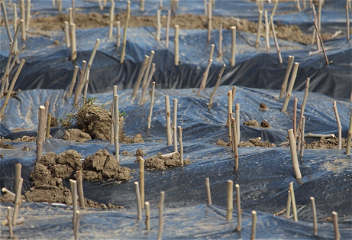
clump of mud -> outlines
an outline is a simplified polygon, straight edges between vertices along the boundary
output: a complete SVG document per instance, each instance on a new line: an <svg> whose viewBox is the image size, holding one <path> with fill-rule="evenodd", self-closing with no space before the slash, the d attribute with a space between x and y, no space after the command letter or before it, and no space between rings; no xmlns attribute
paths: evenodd
<svg viewBox="0 0 352 240"><path fill-rule="evenodd" d="M1 144L7 142L31 142L36 140L36 137L27 136L23 136L23 137L12 140L10 139L2 138L0 141L0 146L1 148ZM4 144L7 145L9 144Z"/></svg>
<svg viewBox="0 0 352 240"><path fill-rule="evenodd" d="M306 145L306 148L309 149L338 149L338 137L326 138L322 137L319 141L314 141ZM346 148L347 139L343 138L341 140L341 146L342 148Z"/></svg>
<svg viewBox="0 0 352 240"><path fill-rule="evenodd" d="M251 139L247 142L240 142L238 145L238 147L275 147L277 146L273 143L270 143L270 142L266 140L267 141L262 142L260 137Z"/></svg>
<svg viewBox="0 0 352 240"><path fill-rule="evenodd" d="M141 148L138 148L136 151L135 157L136 155L137 157L140 156L142 157L146 155Z"/></svg>
<svg viewBox="0 0 352 240"><path fill-rule="evenodd" d="M168 168L181 166L180 153L166 154L164 155L160 153L156 155L146 159L145 162L145 167L148 169L164 170ZM191 163L190 160L184 159L184 165L187 165ZM135 162L139 162L139 158L138 156Z"/></svg>
<svg viewBox="0 0 352 240"><path fill-rule="evenodd" d="M57 118L52 116L51 118L50 127L58 127L58 119Z"/></svg>
<svg viewBox="0 0 352 240"><path fill-rule="evenodd" d="M1 141L0 142L0 148L7 149L16 149L16 148L9 144L6 144Z"/></svg>
<svg viewBox="0 0 352 240"><path fill-rule="evenodd" d="M67 129L69 130L65 130L63 138L65 140L80 142L84 142L92 139L90 135L89 134L84 132L79 129Z"/></svg>
<svg viewBox="0 0 352 240"><path fill-rule="evenodd" d="M266 104L264 103L260 103L260 107L259 105L260 110L268 110L268 108Z"/></svg>
<svg viewBox="0 0 352 240"><path fill-rule="evenodd" d="M262 121L261 123L261 127L264 128L270 128L270 126L269 122L265 121Z"/></svg>
<svg viewBox="0 0 352 240"><path fill-rule="evenodd" d="M214 144L221 146L230 146L230 143L227 143L221 139L220 139Z"/></svg>
<svg viewBox="0 0 352 240"><path fill-rule="evenodd" d="M258 124L257 120L253 119L254 120L250 120L243 122L244 125L252 127L258 127L259 126L259 122Z"/></svg>
<svg viewBox="0 0 352 240"><path fill-rule="evenodd" d="M134 171L129 168L119 166L119 162L112 155L108 153L108 151L104 149L100 149L93 155L87 157L83 162L83 179L90 181L100 180L107 179L116 179L122 181L127 181L131 179L131 173Z"/></svg>

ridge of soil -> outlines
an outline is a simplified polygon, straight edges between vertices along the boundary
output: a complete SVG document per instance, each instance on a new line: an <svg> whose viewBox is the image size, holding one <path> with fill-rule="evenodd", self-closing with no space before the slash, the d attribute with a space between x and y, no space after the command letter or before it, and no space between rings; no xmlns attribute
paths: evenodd
<svg viewBox="0 0 352 240"><path fill-rule="evenodd" d="M270 142L266 140L267 141L262 142L260 137L256 138L255 138L248 140L250 141L243 141L237 144L238 147L275 147L277 146L273 143L270 143ZM230 146L230 143L228 142L226 142L221 139L220 139L214 144L221 146Z"/></svg>
<svg viewBox="0 0 352 240"><path fill-rule="evenodd" d="M182 166L181 164L180 153L176 152L177 153L169 154L165 154L159 153L156 155L149 158L145 159L145 167L149 170L154 170L152 169L159 170L164 170L168 168L174 167L178 167ZM192 162L189 160L185 159L183 160L184 166L189 164ZM135 161L135 162L139 163L140 159L139 155Z"/></svg>
<svg viewBox="0 0 352 240"><path fill-rule="evenodd" d="M318 141L314 141L308 144L306 144L306 149L338 149L338 138L336 137L332 137L334 138L322 138ZM346 138L342 138L341 141L341 149L346 148L346 144L347 142Z"/></svg>

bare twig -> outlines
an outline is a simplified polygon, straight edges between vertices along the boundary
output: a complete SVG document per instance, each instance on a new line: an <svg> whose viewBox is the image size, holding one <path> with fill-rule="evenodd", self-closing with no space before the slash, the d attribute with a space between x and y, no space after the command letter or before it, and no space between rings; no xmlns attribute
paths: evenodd
<svg viewBox="0 0 352 240"><path fill-rule="evenodd" d="M251 232L251 236L250 240L255 240L256 231L257 215L256 211L252 211L252 225Z"/></svg>
<svg viewBox="0 0 352 240"><path fill-rule="evenodd" d="M138 182L134 182L135 186L136 199L137 203L137 218L138 220L142 220L142 214L141 201L139 188L139 184Z"/></svg>
<svg viewBox="0 0 352 240"><path fill-rule="evenodd" d="M236 45L236 28L237 27L233 26L231 28L231 35L232 39L231 44L231 57L230 64L231 62L231 67L235 66L235 61Z"/></svg>
<svg viewBox="0 0 352 240"><path fill-rule="evenodd" d="M333 211L332 213L332 217L334 229L335 236L335 240L340 240L340 236L338 222L337 212Z"/></svg>
<svg viewBox="0 0 352 240"><path fill-rule="evenodd" d="M255 46L257 49L260 43L261 28L262 26L262 17L263 13L264 12L260 11L259 12L258 24L257 37Z"/></svg>
<svg viewBox="0 0 352 240"><path fill-rule="evenodd" d="M145 190L144 172L144 168L145 162L143 158L139 156L139 168L140 184L139 182L140 190L140 196L141 208L144 209Z"/></svg>
<svg viewBox="0 0 352 240"><path fill-rule="evenodd" d="M164 223L163 218L163 209L164 203L165 193L166 192L162 191L160 193L159 211L159 224L158 235L157 239L160 240L162 239L162 232Z"/></svg>
<svg viewBox="0 0 352 240"><path fill-rule="evenodd" d="M74 86L75 86L77 76L78 72L78 66L75 66L74 73L73 71L73 76L71 82L68 94L67 95L68 98L70 98L72 94Z"/></svg>
<svg viewBox="0 0 352 240"><path fill-rule="evenodd" d="M219 74L218 75L217 81L214 88L212 93L211 94L208 106L208 110L210 110L212 106L214 97L217 89L220 84L220 81L223 73L226 67L226 65L224 64L221 69Z"/></svg>
<svg viewBox="0 0 352 240"><path fill-rule="evenodd" d="M179 138L178 138L180 146L180 156L181 166L185 165L184 164L183 155L183 147L182 132L183 130L181 126L178 127L179 131Z"/></svg>
<svg viewBox="0 0 352 240"><path fill-rule="evenodd" d="M241 207L240 192L240 188L239 184L234 185L236 186L236 197L237 209L237 213L238 221L236 229L237 231L241 231L242 225L242 211Z"/></svg>
<svg viewBox="0 0 352 240"><path fill-rule="evenodd" d="M338 149L341 149L341 134L342 128L338 112L336 104L336 101L333 101L333 108L335 115L337 124L338 132Z"/></svg>
<svg viewBox="0 0 352 240"><path fill-rule="evenodd" d="M285 112L287 110L287 106L289 102L293 88L296 78L299 65L299 63L295 62L291 77L291 78L286 95L281 112Z"/></svg>
<svg viewBox="0 0 352 240"><path fill-rule="evenodd" d="M325 50L323 43L322 37L321 36L318 30L317 30L318 28L316 23L315 20L313 20L315 28L317 31L319 38L320 42L324 55L326 63L326 65L329 65L329 63Z"/></svg>
<svg viewBox="0 0 352 240"><path fill-rule="evenodd" d="M169 96L167 95L165 95L165 99L166 113L166 124L167 140L167 145L172 145L172 137L170 121L170 107Z"/></svg>
<svg viewBox="0 0 352 240"><path fill-rule="evenodd" d="M233 181L229 180L227 182L227 209L226 220L229 221L232 219L233 209Z"/></svg>
<svg viewBox="0 0 352 240"><path fill-rule="evenodd" d="M152 85L152 90L151 97L150 108L148 120L148 129L152 128L151 127L151 121L153 109L154 104L154 100L155 86L155 82L153 82Z"/></svg>
<svg viewBox="0 0 352 240"><path fill-rule="evenodd" d="M21 194L22 190L23 178L20 178L17 189L15 199L15 205L13 215L12 221L12 225L16 226L17 224L17 217L19 208L22 202L21 199L22 199Z"/></svg>
<svg viewBox="0 0 352 240"><path fill-rule="evenodd" d="M148 230L150 230L150 211L149 202L145 202L146 212L146 218L145 222L146 226L146 230L150 231Z"/></svg>
<svg viewBox="0 0 352 240"><path fill-rule="evenodd" d="M144 58L143 64L138 76L136 83L135 83L131 97L132 101L133 100L136 98L138 89L141 83L142 79L145 73L147 76L146 69L148 64L149 56L145 55L145 60Z"/></svg>
<svg viewBox="0 0 352 240"><path fill-rule="evenodd" d="M271 26L276 47L279 60L280 65L281 64L283 63L282 59L281 52L278 42L276 34L275 27L274 25L272 15L270 18Z"/></svg>
<svg viewBox="0 0 352 240"><path fill-rule="evenodd" d="M287 66L286 72L283 83L281 89L279 99L283 98L283 96L286 92L287 85L289 76L294 62L294 56L289 56L289 58Z"/></svg>
<svg viewBox="0 0 352 240"><path fill-rule="evenodd" d="M122 47L122 51L120 61L120 63L123 63L124 61L125 56L126 52L126 45L127 33L128 25L130 17L130 1L127 1L126 19L125 23L123 39Z"/></svg>
<svg viewBox="0 0 352 240"><path fill-rule="evenodd" d="M317 224L317 219L316 210L315 201L314 197L310 197L311 202L312 206L313 223L313 235L316 236L317 234L318 229Z"/></svg>
<svg viewBox="0 0 352 240"><path fill-rule="evenodd" d="M295 197L293 185L293 181L292 183L291 181L289 187L291 196L292 206L294 221L297 222L298 222L297 213L297 211Z"/></svg>
<svg viewBox="0 0 352 240"><path fill-rule="evenodd" d="M81 171L77 171L76 174L77 187L79 199L80 208L85 208L85 202L83 188L82 176L83 172Z"/></svg>
<svg viewBox="0 0 352 240"><path fill-rule="evenodd" d="M177 25L175 25L175 29L174 42L174 62L177 67L179 64L179 26Z"/></svg>
<svg viewBox="0 0 352 240"><path fill-rule="evenodd" d="M205 183L207 198L207 204L208 206L212 205L212 201L211 196L210 187L209 178L205 178Z"/></svg>
<svg viewBox="0 0 352 240"><path fill-rule="evenodd" d="M166 29L166 36L165 47L168 48L169 46L169 29L171 16L171 12L172 11L168 10L167 22Z"/></svg>
<svg viewBox="0 0 352 240"><path fill-rule="evenodd" d="M289 138L291 153L292 161L292 165L295 175L296 179L301 179L302 177L299 167L297 155L296 148L296 141L294 137L293 130L291 129L289 130L288 131Z"/></svg>

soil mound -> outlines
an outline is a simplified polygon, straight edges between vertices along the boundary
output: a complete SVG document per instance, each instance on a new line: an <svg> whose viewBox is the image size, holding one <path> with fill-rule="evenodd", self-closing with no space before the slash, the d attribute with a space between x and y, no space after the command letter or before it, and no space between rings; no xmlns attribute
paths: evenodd
<svg viewBox="0 0 352 240"><path fill-rule="evenodd" d="M80 142L84 142L92 139L90 135L89 134L84 132L79 129L67 129L69 130L65 130L63 138L65 140Z"/></svg>
<svg viewBox="0 0 352 240"><path fill-rule="evenodd" d="M90 181L100 180L107 179L116 179L122 181L127 181L131 179L131 173L134 171L129 168L119 166L119 162L112 155L108 153L108 151L104 149L100 149L93 155L87 157L83 162L83 179Z"/></svg>
<svg viewBox="0 0 352 240"><path fill-rule="evenodd" d="M142 157L146 155L141 148L139 148L136 150L136 154L135 154L137 157L140 156Z"/></svg>
<svg viewBox="0 0 352 240"><path fill-rule="evenodd" d="M260 107L259 105L260 110L268 110L268 108L266 104L264 103L260 103Z"/></svg>
<svg viewBox="0 0 352 240"><path fill-rule="evenodd" d="M220 139L214 144L221 146L230 146L230 143L227 143L221 139Z"/></svg>
<svg viewBox="0 0 352 240"><path fill-rule="evenodd" d="M257 120L253 119L254 120L250 120L243 122L244 125L252 127L258 127L259 126L259 122L258 124Z"/></svg>
<svg viewBox="0 0 352 240"><path fill-rule="evenodd" d="M266 141L262 142L260 137L252 139L251 139L247 142L240 142L238 145L238 147L275 147L277 146L273 143L268 142L270 141Z"/></svg>
<svg viewBox="0 0 352 240"><path fill-rule="evenodd" d="M176 152L178 153L164 154L159 153L156 155L146 159L145 162L145 167L150 170L153 169L160 170L164 170L168 168L181 166L180 153ZM184 165L187 165L191 163L190 160L184 159ZM138 156L135 162L139 162L139 158Z"/></svg>
<svg viewBox="0 0 352 240"><path fill-rule="evenodd" d="M338 149L338 139L337 137L334 137L330 138L322 138L318 141L314 141L306 145L306 148L309 149ZM341 141L341 146L342 148L346 148L346 144L347 142L345 138L342 138Z"/></svg>
<svg viewBox="0 0 352 240"><path fill-rule="evenodd" d="M269 122L265 121L262 121L261 123L261 127L264 128L270 128L270 126Z"/></svg>
<svg viewBox="0 0 352 240"><path fill-rule="evenodd" d="M1 141L0 142L0 148L7 149L16 149L16 148L9 144L6 144Z"/></svg>

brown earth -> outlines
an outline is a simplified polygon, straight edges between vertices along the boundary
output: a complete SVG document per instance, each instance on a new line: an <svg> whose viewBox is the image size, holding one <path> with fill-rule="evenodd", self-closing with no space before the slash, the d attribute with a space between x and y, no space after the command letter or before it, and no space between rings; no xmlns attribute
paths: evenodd
<svg viewBox="0 0 352 240"><path fill-rule="evenodd" d="M257 23L242 19L231 17L212 16L212 24L214 29L218 29L221 23L223 29L229 29L233 26L236 26L237 30L256 34L258 27ZM170 26L172 27L177 24L180 29L207 29L207 18L203 15L183 14L185 15L176 15L171 17ZM75 13L75 20L76 28L96 28L109 26L109 15L107 14L102 15L96 12L86 14L84 13ZM59 15L48 17L40 17L31 19L30 28L50 31L53 30L59 31L64 29L64 22L69 20L68 18L68 14L59 14ZM305 44L310 44L312 39L311 34L305 34L295 25L284 25L280 24L275 26L277 38L293 41ZM145 26L156 27L156 16L131 16L129 22L128 26L133 28ZM115 15L115 21L120 21L122 27L125 25L126 13L125 13ZM323 40L331 40L332 34L328 33L323 33L322 36ZM166 27L167 17L162 15L161 22L162 27Z"/></svg>
<svg viewBox="0 0 352 240"><path fill-rule="evenodd" d="M268 108L266 104L264 103L260 103L260 107L259 105L260 110L268 110Z"/></svg>
<svg viewBox="0 0 352 240"><path fill-rule="evenodd" d="M84 142L92 139L90 135L89 134L84 132L79 129L67 129L69 130L65 130L63 138L65 140L80 142Z"/></svg>
<svg viewBox="0 0 352 240"><path fill-rule="evenodd" d="M262 121L261 123L261 127L264 128L270 128L270 126L269 122L265 121Z"/></svg>
<svg viewBox="0 0 352 240"><path fill-rule="evenodd" d="M252 120L250 120L243 122L244 125L252 127L258 127L259 125L258 121L254 119Z"/></svg>
<svg viewBox="0 0 352 240"><path fill-rule="evenodd" d="M318 141L314 141L306 145L306 148L309 149L338 149L338 138L336 137L332 137L334 138L322 138ZM345 148L346 148L346 144L347 142L345 138L342 138L341 141L342 149Z"/></svg>
<svg viewBox="0 0 352 240"><path fill-rule="evenodd" d="M246 141L238 143L238 147L275 147L277 146L273 143L268 142L270 141L266 141L262 142L260 137L252 139L250 139L247 143ZM230 143L226 143L226 142L220 139L214 144L221 146L230 146Z"/></svg>
<svg viewBox="0 0 352 240"><path fill-rule="evenodd" d="M181 166L180 153L166 154L164 155L160 153L156 155L146 159L145 162L145 167L150 170L154 169L159 170L164 170L168 168ZM184 165L187 165L191 163L190 160L184 159ZM139 158L138 156L135 162L139 162Z"/></svg>
<svg viewBox="0 0 352 240"><path fill-rule="evenodd" d="M1 139L0 143L1 142L28 142L35 141L36 139L36 137L24 136L23 137L12 140L10 139L4 139L6 138Z"/></svg>
<svg viewBox="0 0 352 240"><path fill-rule="evenodd" d="M7 149L16 149L16 148L9 144L6 144L1 141L0 142L0 148Z"/></svg>
<svg viewBox="0 0 352 240"><path fill-rule="evenodd" d="M137 157L140 156L142 157L146 155L141 148L138 148L136 151L135 157L136 155Z"/></svg>

